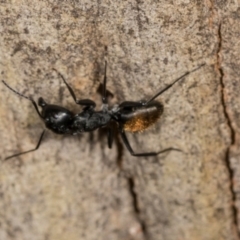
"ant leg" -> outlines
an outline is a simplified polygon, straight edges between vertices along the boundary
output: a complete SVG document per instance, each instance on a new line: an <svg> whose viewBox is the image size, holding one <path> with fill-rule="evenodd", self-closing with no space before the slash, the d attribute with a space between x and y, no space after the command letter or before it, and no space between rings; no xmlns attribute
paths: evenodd
<svg viewBox="0 0 240 240"><path fill-rule="evenodd" d="M40 145L44 135L45 131L44 129L43 132L42 132L39 140L36 147L33 149L27 151L12 155L4 159L7 160L11 158L16 157L20 155L21 155L34 151L38 149Z"/></svg>
<svg viewBox="0 0 240 240"><path fill-rule="evenodd" d="M52 69L57 72L59 76L60 76L67 87L70 93L76 104L82 105L88 107L86 108L92 107L93 109L96 105L95 102L89 99L77 100L76 96L74 92L63 76L63 75L54 68Z"/></svg>
<svg viewBox="0 0 240 240"><path fill-rule="evenodd" d="M108 146L111 150L112 147L113 139L113 129L114 128L110 127L108 129Z"/></svg>
<svg viewBox="0 0 240 240"><path fill-rule="evenodd" d="M89 99L81 99L83 100L78 100L76 103L80 105L82 105L88 108L95 108L96 104L95 102Z"/></svg>
<svg viewBox="0 0 240 240"><path fill-rule="evenodd" d="M197 70L203 66L206 65L204 64L206 63L202 64L196 68L192 70L187 72L178 78L173 82L165 87L165 88L161 90L156 94L149 100L146 102L142 104L145 105L146 105L151 102L156 98L167 90L180 80L184 78L184 77Z"/></svg>
<svg viewBox="0 0 240 240"><path fill-rule="evenodd" d="M30 100L33 105L40 118L42 118L42 116L39 110L35 101L30 97L28 97L18 92L12 88L3 80L2 79L3 84L13 92L18 95L24 98Z"/></svg>
<svg viewBox="0 0 240 240"><path fill-rule="evenodd" d="M168 148L158 152L154 152L140 153L135 153L130 145L128 140L126 134L122 128L118 129L120 130L120 134L124 143L128 150L130 152L132 156L141 157L151 156L155 156L162 153L169 151L175 150L176 151L181 151L180 149L172 148Z"/></svg>
<svg viewBox="0 0 240 240"><path fill-rule="evenodd" d="M103 104L107 104L106 89L107 75L107 61L105 61L105 65L104 78L103 85L102 98L102 102Z"/></svg>
<svg viewBox="0 0 240 240"><path fill-rule="evenodd" d="M140 102L128 101L124 101L126 102L122 102L119 106L119 108L127 108L140 107L146 104L144 102Z"/></svg>
<svg viewBox="0 0 240 240"><path fill-rule="evenodd" d="M59 76L60 76L67 87L72 97L77 104L77 100L74 92L63 76L59 71L54 68L53 67L54 72L55 70Z"/></svg>

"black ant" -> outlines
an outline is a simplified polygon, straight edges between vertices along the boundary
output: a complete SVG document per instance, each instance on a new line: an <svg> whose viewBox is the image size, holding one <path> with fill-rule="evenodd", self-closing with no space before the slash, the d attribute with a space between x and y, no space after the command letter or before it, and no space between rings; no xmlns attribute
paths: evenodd
<svg viewBox="0 0 240 240"><path fill-rule="evenodd" d="M105 60L105 69L102 94L102 111L96 111L94 110L96 103L89 99L77 100L74 92L61 73L54 69L62 79L69 91L76 104L81 105L85 108L79 113L75 114L67 109L57 105L47 104L41 96L38 100L38 106L37 105L33 98L25 96L12 88L3 80L2 81L10 90L22 97L30 100L39 116L44 122L46 127L55 133L60 134L67 134L74 135L86 132L90 132L103 127L108 127L108 147L111 148L113 140L113 128L110 123L113 121L117 122L118 130L125 145L132 156L154 156L171 150L182 151L171 147L158 152L136 153L133 150L127 138L125 131L134 132L140 132L146 129L155 123L159 119L163 112L163 104L154 100L163 93L184 77L200 68L205 64L203 64L191 71L187 72L153 96L150 100L137 102L131 101L125 101L109 110L106 93L107 71L107 63ZM6 160L29 152L37 150L41 144L45 131L44 129L36 146L36 147L30 150L12 155L4 159ZM41 113L37 107L40 106L42 109Z"/></svg>

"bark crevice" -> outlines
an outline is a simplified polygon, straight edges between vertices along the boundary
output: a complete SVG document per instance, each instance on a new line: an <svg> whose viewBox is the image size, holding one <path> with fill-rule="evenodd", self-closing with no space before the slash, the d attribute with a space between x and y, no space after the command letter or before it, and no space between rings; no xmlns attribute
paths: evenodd
<svg viewBox="0 0 240 240"><path fill-rule="evenodd" d="M221 102L223 107L223 111L228 127L230 130L230 143L226 150L225 156L224 160L229 174L230 190L232 198L232 204L231 208L233 219L234 228L236 229L236 234L237 232L238 239L240 239L240 233L238 229L238 209L236 206L236 193L235 193L233 184L234 180L234 170L231 164L230 157L231 148L235 143L236 133L234 128L232 124L231 118L228 112L228 109L225 97L226 91L224 79L224 70L222 66L221 52L222 50L222 31L221 33L222 24L220 23L218 27L218 39L217 60L217 67L220 75L221 97Z"/></svg>
<svg viewBox="0 0 240 240"><path fill-rule="evenodd" d="M141 217L141 211L139 206L139 202L137 192L135 190L135 182L133 177L127 177L128 183L130 195L132 198L132 203L134 212L136 217L138 221L141 226L141 227L143 234L143 240L147 240L148 239L147 236L146 224L145 223Z"/></svg>

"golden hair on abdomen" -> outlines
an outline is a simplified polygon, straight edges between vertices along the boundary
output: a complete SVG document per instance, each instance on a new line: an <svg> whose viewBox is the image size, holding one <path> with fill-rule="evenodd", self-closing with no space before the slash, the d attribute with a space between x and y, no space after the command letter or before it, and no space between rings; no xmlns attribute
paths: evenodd
<svg viewBox="0 0 240 240"><path fill-rule="evenodd" d="M124 129L125 131L134 132L141 132L145 130L151 126L158 121L163 112L163 106L161 103L157 102L154 102L149 105L141 107L135 110L133 114L132 112L128 117L124 124Z"/></svg>

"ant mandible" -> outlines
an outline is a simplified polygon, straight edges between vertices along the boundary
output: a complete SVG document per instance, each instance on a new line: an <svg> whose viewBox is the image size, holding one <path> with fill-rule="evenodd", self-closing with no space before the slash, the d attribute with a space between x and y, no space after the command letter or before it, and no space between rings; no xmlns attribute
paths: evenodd
<svg viewBox="0 0 240 240"><path fill-rule="evenodd" d="M38 100L38 105L37 104L32 97L28 97L18 92L12 88L2 79L3 84L16 94L26 99L30 100L39 116L44 122L46 127L57 134L65 134L76 135L85 132L90 132L103 127L108 128L108 147L111 148L113 140L113 128L110 123L113 121L117 122L119 132L126 147L132 156L140 157L147 156L154 156L171 150L182 151L171 147L157 152L137 153L134 152L127 138L125 131L134 132L140 132L146 129L155 123L159 119L163 112L163 104L154 100L180 80L189 74L197 70L205 64L203 64L191 71L187 72L154 95L150 100L137 102L133 101L125 101L109 110L106 93L107 71L107 63L105 60L105 68L102 95L102 111L96 111L94 110L96 103L89 99L77 100L74 92L61 73L54 69L62 79L69 91L75 103L84 107L80 113L75 114L67 109L57 105L47 104L41 96ZM24 154L37 150L41 144L45 131L44 129L41 134L38 142L35 148L30 150L18 153L7 157L5 160ZM41 113L37 106L40 106L42 109Z"/></svg>

